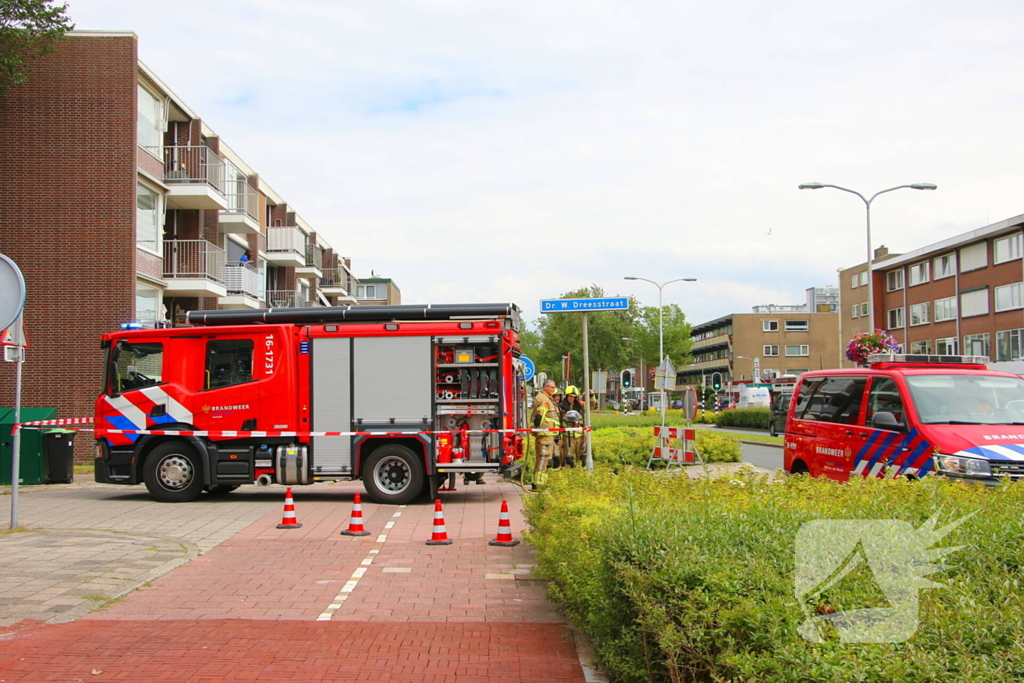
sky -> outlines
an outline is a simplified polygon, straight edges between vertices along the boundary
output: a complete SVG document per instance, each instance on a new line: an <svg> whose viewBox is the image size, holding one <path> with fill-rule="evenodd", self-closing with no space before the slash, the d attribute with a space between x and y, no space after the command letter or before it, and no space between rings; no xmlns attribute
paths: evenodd
<svg viewBox="0 0 1024 683"><path fill-rule="evenodd" d="M869 196L882 189L920 181L938 184L936 192L903 190L882 195L871 206L873 244L901 253L1023 213L1024 141L1024 48L1016 29L1024 23L1024 3L1007 0L864 0L856 3L737 0L733 2L564 0L288 0L147 1L67 0L77 29L136 31L140 58L336 249L352 258L356 276L391 276L402 290L403 303L516 302L530 321L539 316L539 300L590 285L657 306L658 287L624 275L662 282L688 276L698 280L665 285L663 302L679 304L691 322L699 323L761 304L802 304L807 287L837 284L837 269L865 262L865 206L855 195L830 189L799 191L799 183L814 181L848 187Z"/></svg>

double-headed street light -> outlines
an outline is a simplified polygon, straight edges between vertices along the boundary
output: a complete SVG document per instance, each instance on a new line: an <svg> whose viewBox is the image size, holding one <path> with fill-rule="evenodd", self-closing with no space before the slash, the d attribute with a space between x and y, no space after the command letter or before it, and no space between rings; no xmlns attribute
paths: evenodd
<svg viewBox="0 0 1024 683"><path fill-rule="evenodd" d="M658 289L659 293L659 368L665 357L663 345L663 317L662 294L663 288L669 284L680 281L691 282L696 281L696 278L679 278L660 284L654 281L644 278L631 276L627 276L623 279L630 280L639 280L648 282L655 285ZM663 427L665 423L666 398L664 389L660 389L660 408Z"/></svg>
<svg viewBox="0 0 1024 683"><path fill-rule="evenodd" d="M875 331L874 316L872 264L873 256L871 236L871 218L870 214L871 204L875 198L882 194L897 190L906 188L918 190L937 190L937 185L930 183L917 183L897 186L879 191L869 198L854 190L831 184L826 184L815 182L800 184L799 189L804 190L808 189L813 190L825 188L832 188L856 195L866 204L867 230L867 260L868 294L869 334Z"/></svg>

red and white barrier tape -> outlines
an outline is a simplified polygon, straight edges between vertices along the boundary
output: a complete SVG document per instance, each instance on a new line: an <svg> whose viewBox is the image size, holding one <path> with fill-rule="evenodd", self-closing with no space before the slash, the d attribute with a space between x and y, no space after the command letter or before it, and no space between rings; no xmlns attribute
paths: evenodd
<svg viewBox="0 0 1024 683"><path fill-rule="evenodd" d="M326 431L322 432L302 431L247 431L227 430L215 431L193 430L128 430L101 428L88 429L80 428L74 431L94 432L101 436L118 434L125 435L164 435L224 438L308 437L331 436L399 436L444 434L539 433L568 432L583 432L592 431L587 426L574 428L518 429L456 430L400 430L378 431ZM47 426L67 426L93 423L92 418L71 418L26 422L15 425L13 429L24 428L35 428Z"/></svg>

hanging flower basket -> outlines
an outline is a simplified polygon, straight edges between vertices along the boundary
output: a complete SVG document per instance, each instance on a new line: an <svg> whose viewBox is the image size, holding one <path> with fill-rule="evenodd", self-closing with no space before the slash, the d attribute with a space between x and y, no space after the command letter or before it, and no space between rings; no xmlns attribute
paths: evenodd
<svg viewBox="0 0 1024 683"><path fill-rule="evenodd" d="M893 336L880 329L876 329L873 333L856 333L849 343L846 352L847 358L861 366L867 365L867 356L878 353L896 353L900 351L900 346Z"/></svg>

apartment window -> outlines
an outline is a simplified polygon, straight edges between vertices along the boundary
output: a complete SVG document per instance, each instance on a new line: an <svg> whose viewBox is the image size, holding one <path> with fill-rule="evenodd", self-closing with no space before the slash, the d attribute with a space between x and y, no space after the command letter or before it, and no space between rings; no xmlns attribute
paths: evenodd
<svg viewBox="0 0 1024 683"><path fill-rule="evenodd" d="M763 345L763 356L779 356L779 345Z"/></svg>
<svg viewBox="0 0 1024 683"><path fill-rule="evenodd" d="M161 195L140 183L137 186L137 201L136 222L137 246L159 253L162 211L161 210Z"/></svg>
<svg viewBox="0 0 1024 683"><path fill-rule="evenodd" d="M912 265L908 269L908 276L909 286L916 286L930 281L930 263L927 261Z"/></svg>
<svg viewBox="0 0 1024 683"><path fill-rule="evenodd" d="M788 368L786 372L790 375L794 375L798 376L809 371L805 368Z"/></svg>
<svg viewBox="0 0 1024 683"><path fill-rule="evenodd" d="M903 270L894 270L886 273L887 291L893 291L903 289L904 285Z"/></svg>
<svg viewBox="0 0 1024 683"><path fill-rule="evenodd" d="M1016 233L1016 234L1003 238L995 240L993 246L993 259L995 264L998 264L1022 258L1022 233Z"/></svg>
<svg viewBox="0 0 1024 683"><path fill-rule="evenodd" d="M930 303L928 302L917 304L912 304L910 307L910 325L912 326L925 324L930 322Z"/></svg>
<svg viewBox="0 0 1024 683"><path fill-rule="evenodd" d="M357 298L364 299L372 299L376 298L375 293L375 285L357 285Z"/></svg>
<svg viewBox="0 0 1024 683"><path fill-rule="evenodd" d="M990 356L990 337L988 333L983 334L964 335L964 355Z"/></svg>
<svg viewBox="0 0 1024 683"><path fill-rule="evenodd" d="M868 275L868 271L865 270L860 273L860 286L867 286L869 278Z"/></svg>
<svg viewBox="0 0 1024 683"><path fill-rule="evenodd" d="M910 342L910 353L915 354L933 354L933 348L931 340L926 340L924 341Z"/></svg>
<svg viewBox="0 0 1024 683"><path fill-rule="evenodd" d="M956 271L956 252L937 257L933 261L933 269L934 279L937 280L954 276Z"/></svg>
<svg viewBox="0 0 1024 683"><path fill-rule="evenodd" d="M983 315L987 315L989 310L988 287L973 290L966 292L962 292L960 296L960 309L962 317L967 317Z"/></svg>
<svg viewBox="0 0 1024 683"><path fill-rule="evenodd" d="M959 250L960 258L960 272L962 273L986 267L988 265L987 252L987 245L984 241L964 248Z"/></svg>
<svg viewBox="0 0 1024 683"><path fill-rule="evenodd" d="M150 326L154 326L156 322L162 318L162 316L158 317L158 311L160 308L160 291L156 288L142 283L136 282L135 322Z"/></svg>
<svg viewBox="0 0 1024 683"><path fill-rule="evenodd" d="M809 356L809 345L785 345L785 356Z"/></svg>
<svg viewBox="0 0 1024 683"><path fill-rule="evenodd" d="M809 327L809 322L806 320L787 320L784 327L785 331L808 331Z"/></svg>
<svg viewBox="0 0 1024 683"><path fill-rule="evenodd" d="M855 289L859 287L860 273L852 273L850 280L850 285L851 289Z"/></svg>
<svg viewBox="0 0 1024 683"><path fill-rule="evenodd" d="M890 309L887 316L889 329L904 328L904 310L901 306L900 308Z"/></svg>
<svg viewBox="0 0 1024 683"><path fill-rule="evenodd" d="M858 318L859 316L860 304L854 304L852 307L852 318Z"/></svg>
<svg viewBox="0 0 1024 683"><path fill-rule="evenodd" d="M779 331L779 320L762 320L763 332L775 332Z"/></svg>
<svg viewBox="0 0 1024 683"><path fill-rule="evenodd" d="M1019 282L1003 286L995 287L995 309L997 312L1022 308L1024 304L1024 282Z"/></svg>
<svg viewBox="0 0 1024 683"><path fill-rule="evenodd" d="M142 86L137 85L138 95L137 144L145 148L155 155L162 158L163 135L164 127L163 102Z"/></svg>
<svg viewBox="0 0 1024 683"><path fill-rule="evenodd" d="M1024 336L1024 329L1015 329L996 332L996 362L1021 360L1021 341Z"/></svg>
<svg viewBox="0 0 1024 683"><path fill-rule="evenodd" d="M934 318L935 322L939 322L949 320L953 320L957 318L957 301L956 297L950 297L934 301Z"/></svg>
<svg viewBox="0 0 1024 683"><path fill-rule="evenodd" d="M860 313L861 317L868 317L868 302L864 302L860 304L861 308L861 309Z"/></svg>
<svg viewBox="0 0 1024 683"><path fill-rule="evenodd" d="M936 353L939 355L959 355L958 342L956 337L935 339L936 347Z"/></svg>

